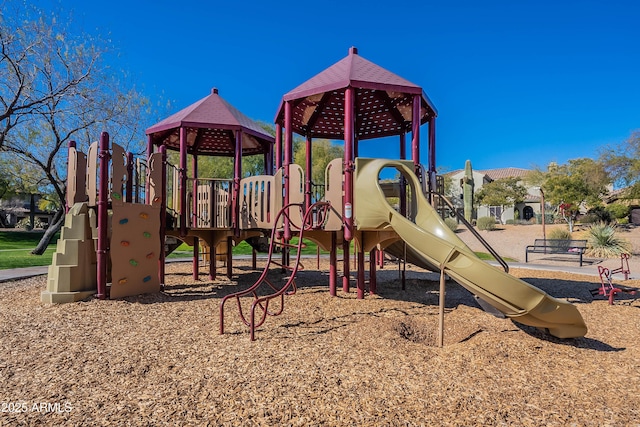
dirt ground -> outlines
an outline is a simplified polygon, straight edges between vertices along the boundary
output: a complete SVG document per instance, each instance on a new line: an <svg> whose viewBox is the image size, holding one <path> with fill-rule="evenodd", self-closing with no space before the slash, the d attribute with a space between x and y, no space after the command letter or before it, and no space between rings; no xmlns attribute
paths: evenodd
<svg viewBox="0 0 640 427"><path fill-rule="evenodd" d="M419 425L617 426L640 426L640 300L628 295L610 305L589 292L599 284L598 276L513 268L510 272L556 297L575 303L590 329L584 338L558 340L539 330L485 314L467 291L453 282L447 284L444 348L436 347L438 303L437 275L413 267L408 271L406 289L402 291L397 266L389 264L377 274L379 293L358 301L353 292L329 296L326 261L316 271L316 260L304 259L305 269L297 278L298 292L286 298L283 315L268 318L252 343L233 303L226 306L225 335L219 335L219 302L224 295L248 287L258 275L245 261L234 264L234 280L192 280L189 263L169 264L166 292L112 301L89 301L60 305L41 304L38 296L45 287L46 276L0 284L0 425L132 425L136 426L263 425ZM485 234L486 240L496 239L496 249L505 255L520 260L536 229L520 225ZM277 268L270 276L276 284L285 277ZM624 285L640 287L639 280L628 280ZM250 301L243 300L245 312Z"/></svg>

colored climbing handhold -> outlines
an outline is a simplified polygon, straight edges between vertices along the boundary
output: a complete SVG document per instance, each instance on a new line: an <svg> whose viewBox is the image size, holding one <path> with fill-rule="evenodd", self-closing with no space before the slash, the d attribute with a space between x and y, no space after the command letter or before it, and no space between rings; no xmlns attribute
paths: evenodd
<svg viewBox="0 0 640 427"><path fill-rule="evenodd" d="M119 284L121 284L122 285L127 283L127 279L125 278L123 278L119 280L118 283Z"/></svg>
<svg viewBox="0 0 640 427"><path fill-rule="evenodd" d="M113 194L112 192L112 198L119 200L123 197L118 193L114 192Z"/></svg>
<svg viewBox="0 0 640 427"><path fill-rule="evenodd" d="M130 244L130 242L123 240L122 242L121 240L121 245L125 247L129 246Z"/></svg>
<svg viewBox="0 0 640 427"><path fill-rule="evenodd" d="M147 276L143 278L143 282L147 282L151 280L151 276Z"/></svg>
<svg viewBox="0 0 640 427"><path fill-rule="evenodd" d="M154 258L154 254L155 253L151 252L147 254L146 257L148 259L152 259Z"/></svg>
<svg viewBox="0 0 640 427"><path fill-rule="evenodd" d="M143 235L145 238L149 238L151 237L151 233L145 231L144 233L143 231Z"/></svg>
<svg viewBox="0 0 640 427"><path fill-rule="evenodd" d="M132 266L137 266L138 264L138 262L134 259L130 259L129 262Z"/></svg>
<svg viewBox="0 0 640 427"><path fill-rule="evenodd" d="M128 223L129 219L128 221L128 218L124 218L119 220L119 224L124 224Z"/></svg>
<svg viewBox="0 0 640 427"><path fill-rule="evenodd" d="M149 215L147 213L143 212L142 211L139 215L139 217L146 220L147 218L148 220Z"/></svg>

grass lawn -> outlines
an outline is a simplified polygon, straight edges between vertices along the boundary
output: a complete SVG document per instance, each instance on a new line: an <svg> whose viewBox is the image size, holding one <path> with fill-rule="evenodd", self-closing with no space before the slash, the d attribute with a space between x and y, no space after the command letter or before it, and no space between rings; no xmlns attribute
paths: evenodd
<svg viewBox="0 0 640 427"><path fill-rule="evenodd" d="M53 238L48 248L44 254L40 256L29 254L37 244L44 232L40 231L0 231L0 269L6 269L27 267L34 266L46 266L51 264L52 256L55 251L58 234ZM194 250L190 246L183 244L172 253L168 258L188 258L192 256ZM233 255L251 255L252 249L250 245L246 242L242 242L233 248ZM317 251L317 245L311 241L305 240L305 246L302 250L302 255L316 255ZM476 252L480 259L487 260L493 260L493 257L489 254L481 252ZM293 238L292 243L297 244L297 238ZM321 251L323 255L329 252ZM337 252L342 253L341 248Z"/></svg>
<svg viewBox="0 0 640 427"><path fill-rule="evenodd" d="M184 243L168 256L168 258L178 258L191 257L193 253L193 248ZM234 255L252 255L252 248L245 240L232 249ZM317 246L314 242L307 240L302 241L306 246L302 248L302 255L317 255ZM291 242L293 244L298 244L298 239L294 237ZM330 252L326 252L321 250L321 254L327 254ZM340 248L339 250L340 254L342 252ZM295 252L295 248L291 250Z"/></svg>
<svg viewBox="0 0 640 427"><path fill-rule="evenodd" d="M54 236L49 246L43 255L33 255L29 253L36 247L45 231L17 231L0 231L0 269L7 269L34 266L45 266L51 264L53 254L55 251L58 235Z"/></svg>

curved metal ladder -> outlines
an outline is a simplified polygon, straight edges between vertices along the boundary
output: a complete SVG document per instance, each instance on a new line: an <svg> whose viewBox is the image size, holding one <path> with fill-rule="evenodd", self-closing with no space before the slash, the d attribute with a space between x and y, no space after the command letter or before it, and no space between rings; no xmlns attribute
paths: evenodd
<svg viewBox="0 0 640 427"><path fill-rule="evenodd" d="M284 311L284 295L294 295L297 289L295 279L297 272L302 269L300 261L300 254L302 246L304 231L322 229L327 218L331 204L327 202L316 202L302 215L304 207L303 203L294 203L287 205L281 209L276 217L272 231L271 236L267 262L262 274L252 286L245 290L230 294L225 296L220 303L219 313L220 319L220 334L224 334L224 305L230 299L235 298L240 316L243 323L250 328L250 340L255 341L255 328L261 326L266 320L267 316L278 316ZM291 216L290 209L297 208L302 218L302 222L299 233L297 245L277 242L278 224L282 217L291 223ZM296 248L296 260L294 266L287 266L272 260L273 251L276 244L288 248ZM268 273L272 264L291 270L291 274L285 284L279 287L269 280ZM254 296L248 321L243 311L240 298L249 295ZM277 311L269 311L269 301L276 298L280 298L280 305ZM259 296L257 292L262 285L266 285L275 292L264 296ZM261 311L260 317L256 321L256 311L258 307Z"/></svg>

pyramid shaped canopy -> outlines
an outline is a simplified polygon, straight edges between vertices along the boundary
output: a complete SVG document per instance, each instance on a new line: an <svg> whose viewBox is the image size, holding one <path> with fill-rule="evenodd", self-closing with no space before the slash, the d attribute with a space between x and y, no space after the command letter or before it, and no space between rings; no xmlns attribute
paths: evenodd
<svg viewBox="0 0 640 427"><path fill-rule="evenodd" d="M165 145L168 149L179 150L180 144L180 128L186 128L188 151L193 154L201 154L215 156L233 156L235 151L235 131L240 130L242 134L242 155L249 155L269 152L274 140L259 124L250 119L218 95L218 90L214 88L208 96L148 128L145 133L150 136L154 145Z"/></svg>
<svg viewBox="0 0 640 427"><path fill-rule="evenodd" d="M411 128L413 98L415 94L421 96L421 106L420 119L421 125L437 115L436 109L420 87L363 58L357 54L357 49L352 47L346 57L292 90L283 96L275 121L280 124L284 124L284 105L288 100L292 105L292 129L298 134L308 136L335 139L342 139L344 135L344 92L347 87L355 88L356 135L360 140L407 133Z"/></svg>

